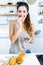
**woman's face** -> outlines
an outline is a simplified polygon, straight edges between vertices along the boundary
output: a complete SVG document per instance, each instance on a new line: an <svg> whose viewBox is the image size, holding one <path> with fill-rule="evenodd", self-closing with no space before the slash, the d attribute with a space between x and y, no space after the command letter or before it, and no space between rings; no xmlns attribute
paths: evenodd
<svg viewBox="0 0 43 65"><path fill-rule="evenodd" d="M25 6L21 6L18 8L18 12L17 13L19 18L22 17L22 20L26 20L25 19L27 15L28 14L27 9Z"/></svg>

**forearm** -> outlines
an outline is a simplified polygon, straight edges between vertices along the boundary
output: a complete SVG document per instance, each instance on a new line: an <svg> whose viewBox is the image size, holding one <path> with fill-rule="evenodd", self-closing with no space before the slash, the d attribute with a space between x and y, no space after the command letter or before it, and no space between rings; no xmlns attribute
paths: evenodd
<svg viewBox="0 0 43 65"><path fill-rule="evenodd" d="M19 28L10 38L12 43L13 43L18 39L20 32Z"/></svg>

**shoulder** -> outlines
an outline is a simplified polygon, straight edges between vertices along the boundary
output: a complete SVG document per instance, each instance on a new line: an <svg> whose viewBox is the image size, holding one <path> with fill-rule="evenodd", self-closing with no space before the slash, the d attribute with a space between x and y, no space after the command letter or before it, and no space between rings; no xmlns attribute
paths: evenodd
<svg viewBox="0 0 43 65"><path fill-rule="evenodd" d="M13 24L15 23L14 20L10 20L10 23Z"/></svg>
<svg viewBox="0 0 43 65"><path fill-rule="evenodd" d="M35 28L34 24L31 23L31 27L34 28Z"/></svg>
<svg viewBox="0 0 43 65"><path fill-rule="evenodd" d="M34 27L34 24L31 23L31 27Z"/></svg>
<svg viewBox="0 0 43 65"><path fill-rule="evenodd" d="M15 25L15 21L14 20L10 20L10 25L13 26Z"/></svg>
<svg viewBox="0 0 43 65"><path fill-rule="evenodd" d="M35 31L35 27L34 24L31 23L32 30Z"/></svg>

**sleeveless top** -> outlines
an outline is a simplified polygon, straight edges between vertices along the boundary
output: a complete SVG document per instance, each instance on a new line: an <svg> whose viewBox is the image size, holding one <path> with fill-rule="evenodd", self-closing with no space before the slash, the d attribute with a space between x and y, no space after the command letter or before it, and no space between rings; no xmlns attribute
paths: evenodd
<svg viewBox="0 0 43 65"><path fill-rule="evenodd" d="M29 39L30 38L28 33L25 31L26 32L21 32L18 38L14 43L15 44L11 43L11 46L9 52L11 54L15 54L20 52L24 52L29 49L29 48L31 44L29 43L24 42L23 39L27 39L28 38ZM16 32L17 28L17 25L15 24L14 32Z"/></svg>

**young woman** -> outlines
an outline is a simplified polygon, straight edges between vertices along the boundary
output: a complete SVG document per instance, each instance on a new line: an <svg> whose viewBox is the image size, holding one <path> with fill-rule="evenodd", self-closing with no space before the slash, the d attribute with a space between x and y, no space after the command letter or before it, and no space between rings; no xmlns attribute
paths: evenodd
<svg viewBox="0 0 43 65"><path fill-rule="evenodd" d="M29 45L33 43L34 39L34 27L30 20L30 16L28 10L29 12L29 7L27 3L25 2L17 2L17 9L18 19L15 23L13 20L10 21L9 34L11 42L11 47L9 53L13 54L21 52L28 52L26 51L30 52L29 47Z"/></svg>

